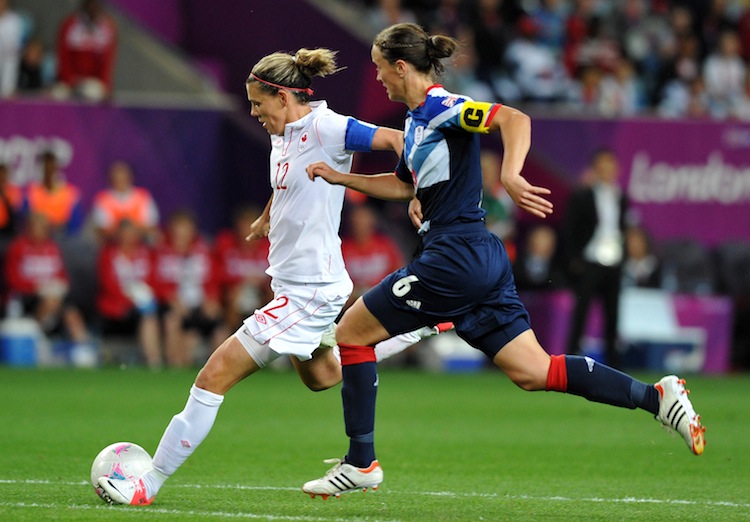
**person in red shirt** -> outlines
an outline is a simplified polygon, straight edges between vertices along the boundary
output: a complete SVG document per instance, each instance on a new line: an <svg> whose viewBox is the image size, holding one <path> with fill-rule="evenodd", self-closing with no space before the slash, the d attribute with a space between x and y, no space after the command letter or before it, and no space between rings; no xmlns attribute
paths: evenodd
<svg viewBox="0 0 750 522"><path fill-rule="evenodd" d="M353 208L347 221L348 234L342 239L342 252L347 270L354 284L354 288L348 304L353 302L368 290L376 285L386 276L403 265L403 257L399 248L393 240L378 231L377 216L371 208L365 205L360 205Z"/></svg>
<svg viewBox="0 0 750 522"><path fill-rule="evenodd" d="M94 101L100 101L107 98L111 95L113 84L113 75L117 45L117 28L113 19L105 13L99 0L83 0L80 9L63 20L58 33L57 42L58 75L59 83L54 92L61 97L75 96Z"/></svg>
<svg viewBox="0 0 750 522"><path fill-rule="evenodd" d="M174 367L186 367L195 363L198 348L203 337L211 337L212 346L219 346L218 338L223 338L221 324L222 309L220 304L217 271L210 245L199 235L194 216L186 211L178 211L170 215L164 240L155 250L153 286L162 317L165 340L167 365Z"/></svg>
<svg viewBox="0 0 750 522"><path fill-rule="evenodd" d="M67 298L69 281L60 248L52 238L50 224L44 215L34 213L29 216L25 231L10 243L6 254L5 265L5 280L8 293L8 309L19 307L23 315L33 316L47 335L56 333L64 328L73 342L77 344L84 344L90 342L85 323L79 310L71 304Z"/></svg>
<svg viewBox="0 0 750 522"><path fill-rule="evenodd" d="M102 334L105 338L111 335L137 335L139 345L148 366L155 369L162 367L162 359L156 301L151 285L153 260L151 250L143 243L141 230L132 222L127 219L120 221L112 241L104 245L99 254L97 266L98 281L97 310L102 320Z"/></svg>
<svg viewBox="0 0 750 522"><path fill-rule="evenodd" d="M250 316L256 308L270 301L273 296L270 286L270 278L265 271L269 266L268 259L269 242L267 238L251 241L245 240L251 233L251 225L261 213L257 208L247 207L238 210L235 214L233 228L220 232L214 242L214 251L217 263L225 323L229 329L236 330L244 318Z"/></svg>

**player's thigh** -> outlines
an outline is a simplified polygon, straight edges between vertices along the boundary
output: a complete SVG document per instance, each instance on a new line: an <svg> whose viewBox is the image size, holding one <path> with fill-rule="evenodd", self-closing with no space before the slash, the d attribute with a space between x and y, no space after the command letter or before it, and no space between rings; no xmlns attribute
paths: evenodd
<svg viewBox="0 0 750 522"><path fill-rule="evenodd" d="M223 342L212 354L196 378L196 386L218 394L224 394L238 382L260 369L260 368L234 334Z"/></svg>
<svg viewBox="0 0 750 522"><path fill-rule="evenodd" d="M363 298L360 297L344 314L341 318L336 329L336 337L337 343L342 344L364 346L373 346L378 342L390 337L390 335L383 325L370 311L365 304Z"/></svg>
<svg viewBox="0 0 750 522"><path fill-rule="evenodd" d="M541 346L532 329L527 329L511 340L501 348L493 358L494 364L504 372L515 384L526 390L542 390L546 388L546 383L550 365L550 357Z"/></svg>

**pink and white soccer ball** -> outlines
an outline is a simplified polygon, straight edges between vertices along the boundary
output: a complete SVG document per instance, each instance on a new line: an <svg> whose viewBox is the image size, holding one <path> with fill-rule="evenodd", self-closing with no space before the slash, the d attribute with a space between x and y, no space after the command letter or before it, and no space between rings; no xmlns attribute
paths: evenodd
<svg viewBox="0 0 750 522"><path fill-rule="evenodd" d="M91 483L99 495L98 479L103 476L123 479L141 476L152 468L152 459L148 452L137 444L126 442L117 442L106 447L94 459L91 469Z"/></svg>

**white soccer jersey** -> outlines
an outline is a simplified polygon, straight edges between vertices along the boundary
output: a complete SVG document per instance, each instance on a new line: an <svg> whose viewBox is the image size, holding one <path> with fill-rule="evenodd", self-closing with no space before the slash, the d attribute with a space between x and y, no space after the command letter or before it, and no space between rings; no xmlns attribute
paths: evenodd
<svg viewBox="0 0 750 522"><path fill-rule="evenodd" d="M311 102L312 112L295 122L286 125L284 135L271 137L272 150L270 156L270 179L273 192L273 200L270 211L270 244L268 273L271 277L299 283L323 283L340 281L348 278L343 261L339 232L345 187L330 184L321 179L310 181L305 170L312 163L323 161L338 171L350 172L354 152L345 150L346 131L349 118L329 110L325 101Z"/></svg>

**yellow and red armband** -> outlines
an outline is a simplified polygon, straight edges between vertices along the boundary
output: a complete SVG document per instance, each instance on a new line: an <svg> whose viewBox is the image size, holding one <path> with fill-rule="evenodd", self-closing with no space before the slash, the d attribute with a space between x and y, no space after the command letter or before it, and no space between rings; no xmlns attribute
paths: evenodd
<svg viewBox="0 0 750 522"><path fill-rule="evenodd" d="M462 106L459 118L460 124L463 129L470 132L475 132L487 134L489 131L490 124L496 112L500 108L499 104L485 102L465 101Z"/></svg>

